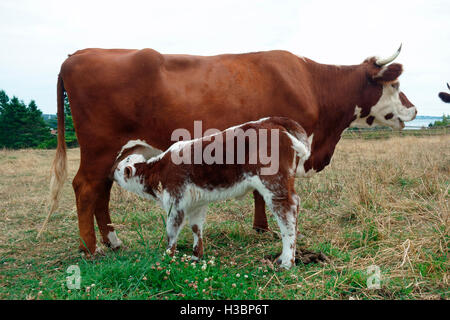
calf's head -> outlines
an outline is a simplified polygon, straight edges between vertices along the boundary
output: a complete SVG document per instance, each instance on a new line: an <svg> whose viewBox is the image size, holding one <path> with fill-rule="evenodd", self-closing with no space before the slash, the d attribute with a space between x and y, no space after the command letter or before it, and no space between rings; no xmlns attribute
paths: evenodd
<svg viewBox="0 0 450 320"><path fill-rule="evenodd" d="M361 93L358 104L355 109L355 119L351 124L352 127L363 127L386 126L396 129L401 129L405 127L404 122L410 121L414 119L417 113L417 109L408 99L404 93L400 91L400 84L398 79L403 71L402 65L397 63L389 64L400 54L401 46L396 53L390 57L384 59L373 57L366 59L361 66L364 76Z"/></svg>
<svg viewBox="0 0 450 320"><path fill-rule="evenodd" d="M141 154L131 154L122 160L118 162L115 168L114 173L114 180L123 188L129 191L137 194L147 198L149 197L145 190L145 185L144 176L137 174L136 164L144 164L146 161L145 157Z"/></svg>

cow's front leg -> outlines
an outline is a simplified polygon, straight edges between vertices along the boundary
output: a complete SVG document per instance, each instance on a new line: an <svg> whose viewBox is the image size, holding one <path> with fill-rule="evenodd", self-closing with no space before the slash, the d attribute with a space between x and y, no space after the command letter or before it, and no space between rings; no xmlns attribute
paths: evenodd
<svg viewBox="0 0 450 320"><path fill-rule="evenodd" d="M184 225L185 221L185 214L183 210L178 210L173 212L172 211L168 213L168 216L166 228L168 240L168 246L167 251L170 256L175 255L176 245L179 233Z"/></svg>
<svg viewBox="0 0 450 320"><path fill-rule="evenodd" d="M192 260L197 261L203 256L203 237L202 239L203 232L203 228L205 220L207 209L207 205L189 213L189 221L191 229L193 233L194 242L193 243L193 251Z"/></svg>
<svg viewBox="0 0 450 320"><path fill-rule="evenodd" d="M100 233L102 237L102 242L105 246L114 250L118 250L122 245L122 241L118 238L114 229L111 225L111 221L109 209L110 194L112 183L109 179L105 179L103 183L98 185L96 189L97 196L96 203L96 209L94 213Z"/></svg>
<svg viewBox="0 0 450 320"><path fill-rule="evenodd" d="M255 190L253 193L254 197L255 205L255 212L253 225L253 229L257 231L258 232L263 232L270 231L269 227L268 226L267 218L265 210L265 203L263 198L259 192Z"/></svg>

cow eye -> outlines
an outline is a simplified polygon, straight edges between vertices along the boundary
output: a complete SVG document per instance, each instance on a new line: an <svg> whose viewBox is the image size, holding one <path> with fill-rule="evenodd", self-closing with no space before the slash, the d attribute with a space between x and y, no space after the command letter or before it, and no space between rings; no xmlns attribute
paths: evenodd
<svg viewBox="0 0 450 320"><path fill-rule="evenodd" d="M398 90L399 88L399 83L397 82L398 83L394 83L391 85L394 89Z"/></svg>

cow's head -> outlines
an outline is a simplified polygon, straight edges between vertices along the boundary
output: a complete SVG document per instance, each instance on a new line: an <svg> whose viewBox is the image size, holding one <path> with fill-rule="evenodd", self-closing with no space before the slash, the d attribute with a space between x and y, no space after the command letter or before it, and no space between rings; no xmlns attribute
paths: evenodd
<svg viewBox="0 0 450 320"><path fill-rule="evenodd" d="M440 91L439 96L443 102L450 103L450 94L445 92L441 92ZM447 82L447 86L450 91L450 86Z"/></svg>
<svg viewBox="0 0 450 320"><path fill-rule="evenodd" d="M350 125L354 127L363 127L386 126L397 129L404 129L404 122L413 120L417 113L415 106L409 101L404 93L400 91L400 84L398 79L404 69L401 64L395 63L389 64L400 54L401 46L396 53L390 57L384 59L373 57L366 59L361 66L364 74L363 86L361 93L360 101L355 109L355 114L356 118Z"/></svg>

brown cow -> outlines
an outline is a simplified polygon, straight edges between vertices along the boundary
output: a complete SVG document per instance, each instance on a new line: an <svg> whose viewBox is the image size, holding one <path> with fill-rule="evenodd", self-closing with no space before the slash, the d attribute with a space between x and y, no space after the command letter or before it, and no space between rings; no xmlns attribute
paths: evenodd
<svg viewBox="0 0 450 320"><path fill-rule="evenodd" d="M294 187L296 171L310 157L310 142L303 128L292 119L276 117L267 118L242 124L200 139L176 142L163 153L150 158L142 153L143 150L150 150L154 149L140 140L123 147L113 168L113 179L122 187L147 199L156 200L168 214L166 228L168 239L168 254L174 255L178 236L188 217L194 240L192 260L199 260L203 254L203 228L209 203L242 196L251 191L256 190L261 194L276 218L280 228L283 247L282 253L277 260L281 267L288 269L294 265L297 230L297 218L300 201ZM199 164L194 163L196 156L204 158ZM265 162L270 149L270 161Z"/></svg>
<svg viewBox="0 0 450 320"><path fill-rule="evenodd" d="M284 51L275 51L207 56L161 54L152 49L134 50L112 49L84 49L73 54L62 64L57 86L58 104L58 142L51 184L52 207L44 225L57 206L60 190L66 177L66 146L64 140L64 91L68 96L81 154L80 167L73 181L77 207L81 249L94 254L97 248L94 227L95 216L104 244L114 248L120 245L111 223L109 208L110 191L113 181L108 177L116 156L127 141L141 139L156 148L165 150L172 144L171 135L176 128L185 128L193 134L194 120L202 120L203 128L215 128L221 130L235 125L269 116L283 116L295 120L304 128L312 142L312 155L300 171L300 175L308 175L322 170L329 163L342 132L351 125L375 126L379 124L401 129L406 121L414 120L417 110L399 90L398 78L402 72L402 66L396 63L390 64L399 53L400 49L391 57L384 59L372 57L357 65L345 66L327 65ZM263 198L255 191L255 228L268 229Z"/></svg>
<svg viewBox="0 0 450 320"><path fill-rule="evenodd" d="M439 96L443 102L450 103L450 94L445 92L441 92L440 91ZM447 82L447 86L449 89L450 91L450 86Z"/></svg>

